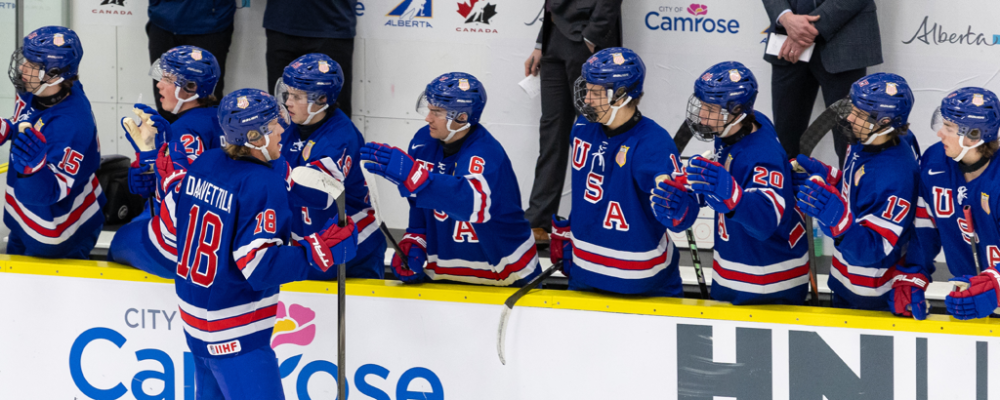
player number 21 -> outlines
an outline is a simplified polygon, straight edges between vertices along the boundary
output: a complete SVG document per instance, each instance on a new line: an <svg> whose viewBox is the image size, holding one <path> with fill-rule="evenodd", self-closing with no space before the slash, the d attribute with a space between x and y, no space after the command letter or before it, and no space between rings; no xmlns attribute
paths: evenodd
<svg viewBox="0 0 1000 400"><path fill-rule="evenodd" d="M221 243L222 223L221 218L216 214L207 210L199 222L199 206L192 206L190 212L186 235L188 242L185 246L182 257L177 267L177 275L184 279L190 274L192 282L200 286L207 287L211 286L215 279L218 260L218 251ZM192 248L195 248L193 264L191 259ZM196 235L196 230L200 225L200 232Z"/></svg>

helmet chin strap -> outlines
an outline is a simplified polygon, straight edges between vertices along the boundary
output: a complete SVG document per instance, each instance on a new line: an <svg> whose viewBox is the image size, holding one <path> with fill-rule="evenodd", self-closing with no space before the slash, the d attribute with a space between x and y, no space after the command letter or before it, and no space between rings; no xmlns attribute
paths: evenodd
<svg viewBox="0 0 1000 400"><path fill-rule="evenodd" d="M870 134L868 139L861 144L865 145L869 145L877 138L888 134L894 131L896 129L892 127L890 127L884 131L880 133L874 134ZM870 123L870 128L874 127L874 125Z"/></svg>
<svg viewBox="0 0 1000 400"><path fill-rule="evenodd" d="M301 125L309 125L313 118L318 114L326 110L329 106L329 104L326 104L318 110L314 112L310 111L314 103L310 101L307 105L307 110L308 116L306 120Z"/></svg>
<svg viewBox="0 0 1000 400"><path fill-rule="evenodd" d="M273 161L267 149L269 145L269 135L264 135L265 142L263 146L253 146L248 140L245 144L245 146L262 152L264 157L268 162Z"/></svg>
<svg viewBox="0 0 1000 400"><path fill-rule="evenodd" d="M54 85L57 85L64 81L64 78L60 77L59 79L54 82L48 83L44 82L45 71L39 70L39 78L40 84L32 94L39 95L43 92L48 88Z"/></svg>
<svg viewBox="0 0 1000 400"><path fill-rule="evenodd" d="M744 120L747 115L746 113L742 113L736 120L726 126L724 130L720 135L719 137L722 138L728 137L732 133L730 132L732 128L732 127L738 124L742 121Z"/></svg>
<svg viewBox="0 0 1000 400"><path fill-rule="evenodd" d="M961 161L968 152L968 151L976 148L980 146L986 142L980 139L976 144L970 147L966 147L964 144L964 140L961 136L959 139L959 144L962 149L959 155L952 159L957 162L961 162Z"/></svg>
<svg viewBox="0 0 1000 400"><path fill-rule="evenodd" d="M449 118L447 123L446 128L449 132L449 135L442 140L446 143L452 140L456 134L462 131L466 130L470 127L470 123L465 123L461 128L454 130L451 129L450 126L454 120Z"/></svg>
<svg viewBox="0 0 1000 400"><path fill-rule="evenodd" d="M619 110L626 105L632 100L632 96L628 96L623 103L619 106L614 106L609 103L609 107L612 109L610 117L607 122L604 123L605 126L610 126L614 122L616 115ZM608 89L607 99L613 98L613 93L614 93L612 89Z"/></svg>
<svg viewBox="0 0 1000 400"><path fill-rule="evenodd" d="M199 98L199 95L195 94L195 95L187 99L181 99L179 95L181 87L177 86L175 88L175 98L177 99L177 103L171 112L174 114L178 114L183 105L188 102L193 101Z"/></svg>

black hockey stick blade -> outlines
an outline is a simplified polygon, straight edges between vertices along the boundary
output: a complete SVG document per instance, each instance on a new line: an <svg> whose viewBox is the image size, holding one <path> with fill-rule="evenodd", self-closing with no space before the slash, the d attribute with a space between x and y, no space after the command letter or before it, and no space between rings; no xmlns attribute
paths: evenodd
<svg viewBox="0 0 1000 400"><path fill-rule="evenodd" d="M837 101L823 111L803 133L800 139L800 153L804 155L811 156L815 148L825 136L829 132L836 126L838 115L837 108L845 106L844 102L850 102L850 99L845 98ZM792 159L796 155L787 155Z"/></svg>
<svg viewBox="0 0 1000 400"><path fill-rule="evenodd" d="M502 364L506 366L505 351L505 339L507 323L509 319L509 315L517 301L543 281L553 274L557 270L561 269L562 261L560 261L545 270L531 281L508 298L505 302L502 311L500 321L498 328L497 345L498 356Z"/></svg>
<svg viewBox="0 0 1000 400"><path fill-rule="evenodd" d="M337 379L338 385L338 399L346 399L347 382L345 374L347 369L346 364L346 263L337 264L338 272L337 276L338 286L338 331L337 335L338 343L338 375ZM336 200L339 215L338 226L343 227L346 225L346 204L345 193L341 193Z"/></svg>
<svg viewBox="0 0 1000 400"><path fill-rule="evenodd" d="M406 255L401 250L398 244L394 238L390 233L388 229L384 223L380 221L379 229L380 229L390 245L394 251L396 255L398 255L401 261L401 264L404 270L411 270L408 266L408 261Z"/></svg>
<svg viewBox="0 0 1000 400"><path fill-rule="evenodd" d="M693 228L689 228L685 232L688 242L692 260L696 275L702 299L709 299L709 291L704 276L697 245L694 238ZM678 150L678 154L682 153L690 141L693 135L689 125L684 121L674 135L675 144Z"/></svg>
<svg viewBox="0 0 1000 400"><path fill-rule="evenodd" d="M693 136L692 132L689 125L684 121L676 131L673 138L679 154L683 152Z"/></svg>

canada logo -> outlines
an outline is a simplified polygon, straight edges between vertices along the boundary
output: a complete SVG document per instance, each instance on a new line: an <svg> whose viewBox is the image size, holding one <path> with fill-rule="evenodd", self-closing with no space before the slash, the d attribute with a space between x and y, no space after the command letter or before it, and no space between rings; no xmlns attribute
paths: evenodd
<svg viewBox="0 0 1000 400"><path fill-rule="evenodd" d="M300 346L305 346L312 343L316 334L316 326L312 323L316 315L315 311L307 307L297 304L292 304L287 307L283 302L279 301L277 307L276 322L272 332L271 345L272 349L288 344L292 344ZM279 366L280 378L288 377L295 369L301 359L302 353L282 361Z"/></svg>
<svg viewBox="0 0 1000 400"><path fill-rule="evenodd" d="M492 19L497 13L495 4L488 3L484 0L468 0L462 3L457 3L458 7L457 13L465 19L465 24L476 24L472 27L456 27L456 32L491 33L498 33L496 29L491 28L474 27L477 25L490 25Z"/></svg>

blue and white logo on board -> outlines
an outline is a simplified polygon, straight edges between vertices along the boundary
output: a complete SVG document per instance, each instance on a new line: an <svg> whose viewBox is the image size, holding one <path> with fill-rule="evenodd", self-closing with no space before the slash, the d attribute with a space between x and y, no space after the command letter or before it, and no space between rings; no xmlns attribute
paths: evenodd
<svg viewBox="0 0 1000 400"><path fill-rule="evenodd" d="M396 17L398 18L389 20L384 24L388 26L412 27L423 28L431 28L433 27L428 20L433 18L433 8L432 4L433 0L402 0L399 4L392 9L387 15L387 17Z"/></svg>

